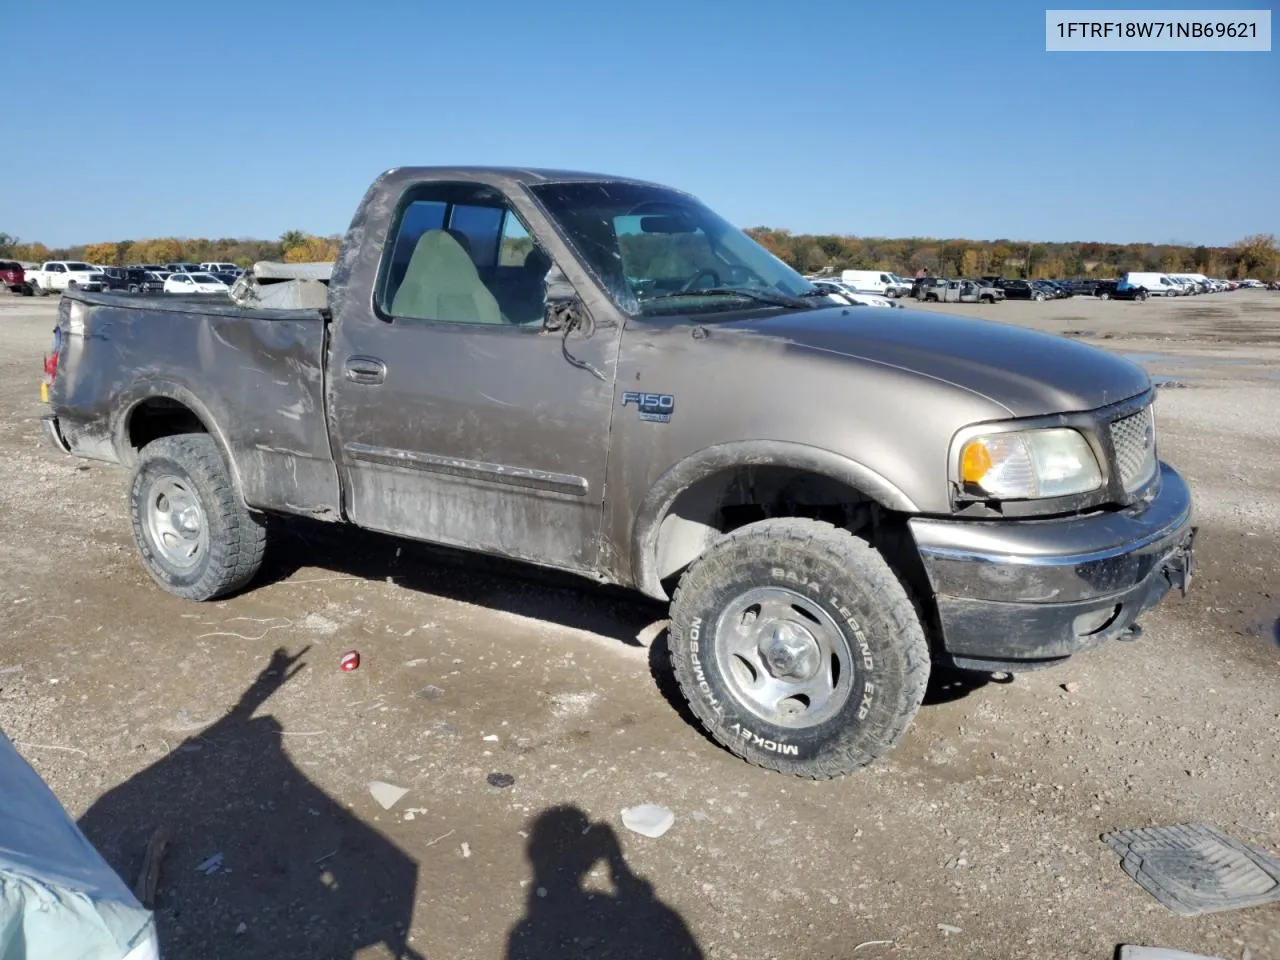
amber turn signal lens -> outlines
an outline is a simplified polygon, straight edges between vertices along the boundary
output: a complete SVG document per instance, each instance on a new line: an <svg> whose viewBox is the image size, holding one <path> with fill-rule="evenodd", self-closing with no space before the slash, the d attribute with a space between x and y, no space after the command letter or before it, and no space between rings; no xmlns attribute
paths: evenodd
<svg viewBox="0 0 1280 960"><path fill-rule="evenodd" d="M984 440L978 439L969 442L963 449L961 457L961 479L966 484L979 485L992 467L992 459Z"/></svg>

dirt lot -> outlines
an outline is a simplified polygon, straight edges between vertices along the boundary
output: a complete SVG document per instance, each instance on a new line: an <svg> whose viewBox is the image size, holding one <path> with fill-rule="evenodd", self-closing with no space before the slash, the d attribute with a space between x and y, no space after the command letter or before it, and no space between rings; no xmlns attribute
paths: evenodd
<svg viewBox="0 0 1280 960"><path fill-rule="evenodd" d="M401 935L418 957L461 958L630 956L744 958L835 958L860 957L1111 958L1118 943L1147 943L1229 958L1280 958L1280 905L1178 919L1130 880L1098 836L1113 829L1203 821L1278 854L1280 843L1280 293L1240 292L1143 304L1087 301L936 307L1075 335L1133 356L1169 380L1158 401L1162 455L1183 470L1195 491L1201 534L1194 591L1147 616L1142 641L1110 644L1061 668L994 684L938 674L916 723L887 761L839 782L811 784L750 768L701 737L676 705L661 654L661 608L629 596L368 535L297 525L284 534L257 589L226 602L192 606L160 592L134 557L120 469L63 458L41 443L37 381L56 303L0 298L0 724L130 883L152 828L163 821L175 829L156 905L166 958L391 957ZM624 830L619 811L647 800L673 808L677 824L657 841ZM377 806L366 785L377 778L409 789L391 812ZM364 662L356 673L338 671L340 653L358 647ZM492 773L514 776L513 787L490 786Z"/></svg>

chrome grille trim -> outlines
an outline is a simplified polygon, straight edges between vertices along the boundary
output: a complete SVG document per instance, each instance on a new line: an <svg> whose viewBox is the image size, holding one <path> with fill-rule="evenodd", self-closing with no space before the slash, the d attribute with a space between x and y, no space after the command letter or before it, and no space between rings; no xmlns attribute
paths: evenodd
<svg viewBox="0 0 1280 960"><path fill-rule="evenodd" d="M1152 406L1148 405L1138 411L1110 422L1109 431L1114 457L1114 468L1126 493L1132 493L1138 490L1156 474L1157 466L1154 414Z"/></svg>

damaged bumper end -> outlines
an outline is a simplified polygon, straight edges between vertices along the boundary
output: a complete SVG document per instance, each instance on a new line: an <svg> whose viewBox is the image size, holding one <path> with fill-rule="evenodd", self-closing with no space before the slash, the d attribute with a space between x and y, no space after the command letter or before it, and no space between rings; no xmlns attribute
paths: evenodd
<svg viewBox="0 0 1280 960"><path fill-rule="evenodd" d="M1195 562L1191 493L1182 477L1162 462L1157 492L1153 498L1116 513L1041 521L992 521L968 522L919 518L909 522L935 595L946 653L958 668L990 671L1021 671L1056 664L1077 652L1118 636L1140 633L1135 623L1140 614L1158 604L1172 588L1186 595Z"/></svg>
<svg viewBox="0 0 1280 960"><path fill-rule="evenodd" d="M61 452L65 454L70 454L70 447L62 433L56 416L50 415L44 415L41 422L44 434L47 441Z"/></svg>

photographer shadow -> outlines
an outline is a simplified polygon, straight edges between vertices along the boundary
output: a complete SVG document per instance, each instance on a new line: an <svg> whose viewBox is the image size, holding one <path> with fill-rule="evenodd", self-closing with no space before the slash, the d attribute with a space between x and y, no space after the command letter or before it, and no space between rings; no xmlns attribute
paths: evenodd
<svg viewBox="0 0 1280 960"><path fill-rule="evenodd" d="M704 955L681 916L657 897L650 883L630 870L622 854L617 835L609 824L590 821L583 811L570 805L545 809L532 824L526 849L532 870L525 915L509 933L505 960L597 960L603 956L619 960L700 960ZM596 864L604 864L612 883L613 891L586 888Z"/></svg>
<svg viewBox="0 0 1280 960"><path fill-rule="evenodd" d="M172 842L164 858L154 907L162 957L224 957L305 960L353 958L376 946L403 960L421 957L407 943L416 897L418 866L413 859L316 785L296 766L285 750L282 725L271 715L255 716L257 709L301 669L305 649L293 656L279 649L225 716L183 741L161 759L101 796L80 819L79 827L127 883L139 875L150 836L162 825L171 832Z"/></svg>

